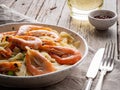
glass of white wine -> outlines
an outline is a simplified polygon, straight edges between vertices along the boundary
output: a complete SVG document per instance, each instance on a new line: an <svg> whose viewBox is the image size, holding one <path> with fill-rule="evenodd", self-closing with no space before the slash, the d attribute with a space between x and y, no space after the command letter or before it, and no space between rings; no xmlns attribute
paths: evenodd
<svg viewBox="0 0 120 90"><path fill-rule="evenodd" d="M67 2L70 9L70 13L71 17L72 17L78 20L87 20L88 19L88 15L91 11L96 10L101 8L103 4L103 0L68 0L68 2Z"/></svg>

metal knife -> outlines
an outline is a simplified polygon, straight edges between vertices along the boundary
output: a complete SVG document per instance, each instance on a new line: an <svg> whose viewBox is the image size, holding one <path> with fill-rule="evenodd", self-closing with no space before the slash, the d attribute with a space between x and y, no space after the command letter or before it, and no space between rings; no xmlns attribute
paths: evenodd
<svg viewBox="0 0 120 90"><path fill-rule="evenodd" d="M100 48L95 54L91 62L87 72L86 76L88 79L88 80L85 90L90 90L93 79L95 78L99 69L100 64L103 56L104 50L104 48Z"/></svg>

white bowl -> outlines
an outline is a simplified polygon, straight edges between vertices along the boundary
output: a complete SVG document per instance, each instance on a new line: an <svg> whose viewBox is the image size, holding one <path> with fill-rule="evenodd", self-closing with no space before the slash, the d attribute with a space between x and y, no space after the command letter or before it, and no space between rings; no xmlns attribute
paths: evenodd
<svg viewBox="0 0 120 90"><path fill-rule="evenodd" d="M81 44L80 45L79 49L82 55L82 56L81 60L76 63L77 64L72 65L69 67L62 70L57 71L46 74L45 74L38 76L18 76L20 77L16 76L11 76L0 74L0 85L10 87L19 87L26 88L30 87L28 88L35 87L41 87L49 85L54 84L64 79L65 77L69 75L74 68L75 67L79 64L81 64L82 60L83 62L85 57L86 57L88 50L88 46L85 39L81 36L79 35L72 31L68 29L62 27L51 25L41 24L35 23L37 24L33 23L20 23L18 24L12 24L0 25L0 32L10 31L17 30L18 30L18 28L22 25L29 24L40 25L50 27L58 31L59 32L63 31L67 32L72 35L75 39L80 41Z"/></svg>
<svg viewBox="0 0 120 90"><path fill-rule="evenodd" d="M98 30L108 30L108 28L115 24L115 23L117 20L117 14L115 12L108 10L97 10L90 12L90 14L88 16L89 22ZM111 18L102 19L104 18L94 18L97 16L107 16Z"/></svg>

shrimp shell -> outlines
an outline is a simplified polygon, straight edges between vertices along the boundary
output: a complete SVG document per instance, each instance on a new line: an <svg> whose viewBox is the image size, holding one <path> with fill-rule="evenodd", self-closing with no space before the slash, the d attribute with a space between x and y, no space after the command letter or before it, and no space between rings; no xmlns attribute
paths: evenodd
<svg viewBox="0 0 120 90"><path fill-rule="evenodd" d="M22 63L18 61L10 62L6 62L8 61L4 62L0 62L0 72L11 71L18 71L22 64Z"/></svg>
<svg viewBox="0 0 120 90"><path fill-rule="evenodd" d="M11 57L12 53L12 50L9 48L4 48L6 49L2 49L1 48L0 53L3 57L7 58Z"/></svg>
<svg viewBox="0 0 120 90"><path fill-rule="evenodd" d="M34 30L46 30L51 31L52 29L48 27L41 26L33 25L22 25L22 27L21 25L19 29L16 34L17 35L24 35L28 32Z"/></svg>
<svg viewBox="0 0 120 90"><path fill-rule="evenodd" d="M55 69L51 62L50 62L39 52L35 50L29 49L27 47L27 53L25 58L26 60L26 66L28 71L33 75L38 75L48 73L54 71L55 71ZM34 61L34 65L33 63Z"/></svg>
<svg viewBox="0 0 120 90"><path fill-rule="evenodd" d="M13 45L14 44L24 50L26 50L25 46L26 47L27 46L34 49L39 49L41 47L42 43L42 42L38 37L28 36L8 36L7 39L10 43L11 41Z"/></svg>
<svg viewBox="0 0 120 90"><path fill-rule="evenodd" d="M48 36L52 38L56 41L58 41L60 38L57 33L53 32L54 31L41 30L33 30L35 31L31 31L27 33L27 35L39 37L42 36Z"/></svg>
<svg viewBox="0 0 120 90"><path fill-rule="evenodd" d="M63 64L70 65L74 64L82 58L80 57L82 57L80 52L78 50L66 47L58 46L53 46L45 45L47 46L43 46L42 49L48 52L51 56L53 58L60 64Z"/></svg>

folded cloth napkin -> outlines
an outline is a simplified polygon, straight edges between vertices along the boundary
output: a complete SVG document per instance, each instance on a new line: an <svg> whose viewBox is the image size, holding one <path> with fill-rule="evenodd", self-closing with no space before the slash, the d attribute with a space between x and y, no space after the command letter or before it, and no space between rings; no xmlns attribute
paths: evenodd
<svg viewBox="0 0 120 90"><path fill-rule="evenodd" d="M84 62L80 66L78 65L71 74L62 81L56 84L50 86L39 88L34 88L28 90L83 90L84 86L85 83L87 79L86 76L85 76L91 61L96 51L96 50L93 49L89 47L89 51L87 57L86 57ZM34 20L13 10L9 8L4 5L0 5L0 24L12 23L27 22L38 22ZM116 60L114 68L112 72L108 73L104 80L103 89L104 90L120 90L120 62L119 60ZM96 83L97 82L99 77L99 72L98 75L94 80L92 85L91 90L94 90ZM19 90L19 88L12 88L4 87L0 86L0 90L12 89Z"/></svg>
<svg viewBox="0 0 120 90"><path fill-rule="evenodd" d="M31 18L21 14L11 9L3 4L1 5L0 6L0 24L13 23L26 22L37 22L37 21Z"/></svg>

